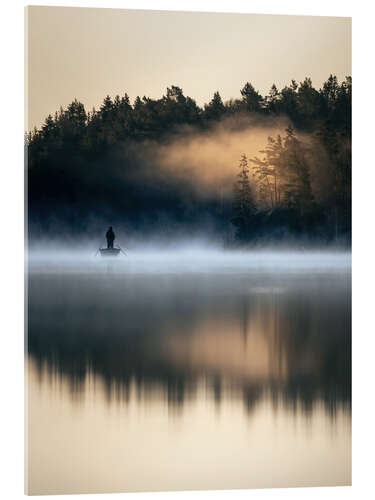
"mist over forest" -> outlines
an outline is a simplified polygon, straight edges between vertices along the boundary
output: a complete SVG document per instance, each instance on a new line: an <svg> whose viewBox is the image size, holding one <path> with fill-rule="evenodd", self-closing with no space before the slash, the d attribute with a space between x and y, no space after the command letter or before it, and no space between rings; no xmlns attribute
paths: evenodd
<svg viewBox="0 0 375 500"><path fill-rule="evenodd" d="M240 91L241 98L223 102L219 92L215 92L210 102L201 107L179 87L172 85L160 99L137 97L133 104L127 95L106 97L99 109L86 110L76 99L66 108L49 115L41 127L27 133L25 143L28 191L28 227L30 244L47 240L76 240L101 236L111 224L117 233L136 241L176 241L186 238L204 238L231 247L244 247L280 242L351 246L351 77L340 83L335 76L331 75L320 89L315 89L309 77L300 83L294 81L280 90L273 85L268 95L263 96L248 82Z"/></svg>

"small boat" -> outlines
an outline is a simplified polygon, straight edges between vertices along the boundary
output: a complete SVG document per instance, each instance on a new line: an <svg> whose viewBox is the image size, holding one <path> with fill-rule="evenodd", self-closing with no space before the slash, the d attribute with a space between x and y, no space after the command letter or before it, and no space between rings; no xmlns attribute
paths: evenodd
<svg viewBox="0 0 375 500"><path fill-rule="evenodd" d="M121 250L120 248L99 248L100 253L102 257L114 257L118 256Z"/></svg>

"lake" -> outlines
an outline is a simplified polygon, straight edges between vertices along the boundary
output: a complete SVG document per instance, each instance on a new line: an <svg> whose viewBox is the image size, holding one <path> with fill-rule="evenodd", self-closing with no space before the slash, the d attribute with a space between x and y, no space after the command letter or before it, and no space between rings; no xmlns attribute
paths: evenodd
<svg viewBox="0 0 375 500"><path fill-rule="evenodd" d="M351 485L351 255L345 253L301 252L297 253L139 252L117 261L53 254L30 255L28 266L27 419L27 480L29 494L52 494L345 485Z"/></svg>

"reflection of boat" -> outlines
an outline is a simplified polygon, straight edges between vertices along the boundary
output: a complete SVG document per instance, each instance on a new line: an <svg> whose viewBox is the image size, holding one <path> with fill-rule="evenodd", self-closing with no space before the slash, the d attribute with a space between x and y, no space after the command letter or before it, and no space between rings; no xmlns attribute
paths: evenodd
<svg viewBox="0 0 375 500"><path fill-rule="evenodd" d="M120 248L100 248L99 250L102 257L114 257L118 256L121 250Z"/></svg>

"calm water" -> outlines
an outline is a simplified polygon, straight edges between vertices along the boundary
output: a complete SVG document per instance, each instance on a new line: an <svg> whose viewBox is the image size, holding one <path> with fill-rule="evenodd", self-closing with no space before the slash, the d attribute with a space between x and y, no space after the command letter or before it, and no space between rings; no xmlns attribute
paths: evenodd
<svg viewBox="0 0 375 500"><path fill-rule="evenodd" d="M28 348L28 485L30 494L79 493L190 489L213 489L337 485L351 485L351 299L350 256L305 255L292 257L285 254L262 261L256 254L224 259L181 256L170 259L169 267L161 257L145 255L110 264L97 260L85 265L69 260L35 259L29 269Z"/></svg>

